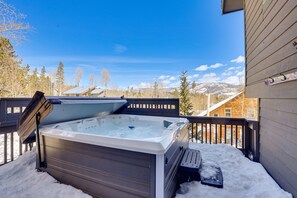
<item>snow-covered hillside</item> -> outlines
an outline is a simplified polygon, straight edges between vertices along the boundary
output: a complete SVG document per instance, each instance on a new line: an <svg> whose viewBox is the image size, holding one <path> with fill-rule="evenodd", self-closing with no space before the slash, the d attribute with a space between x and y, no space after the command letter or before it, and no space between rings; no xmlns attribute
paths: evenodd
<svg viewBox="0 0 297 198"><path fill-rule="evenodd" d="M192 92L204 94L211 93L209 94L220 95L225 95L229 96L234 95L237 93L238 93L239 86L237 85L233 85L226 83L204 82L206 83L197 83L197 84L194 90L191 90Z"/></svg>

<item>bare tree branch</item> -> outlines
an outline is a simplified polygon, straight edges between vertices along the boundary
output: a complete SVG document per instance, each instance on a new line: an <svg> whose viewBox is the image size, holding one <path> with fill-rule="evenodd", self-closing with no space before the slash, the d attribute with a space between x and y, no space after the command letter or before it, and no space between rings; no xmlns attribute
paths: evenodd
<svg viewBox="0 0 297 198"><path fill-rule="evenodd" d="M25 35L28 31L30 28L29 24L24 22L25 17L27 16L23 14L16 10L14 6L7 4L4 0L0 0L0 36L8 38L18 43L26 38Z"/></svg>

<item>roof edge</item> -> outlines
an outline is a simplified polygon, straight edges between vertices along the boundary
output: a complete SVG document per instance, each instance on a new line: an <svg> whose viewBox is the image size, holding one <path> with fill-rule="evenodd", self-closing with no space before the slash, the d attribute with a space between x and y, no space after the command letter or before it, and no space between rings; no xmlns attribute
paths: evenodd
<svg viewBox="0 0 297 198"><path fill-rule="evenodd" d="M222 0L222 14L227 14L243 10L244 6L242 5L244 5L243 1L244 3L244 0ZM236 8L228 8L228 4L229 6L233 3L230 2L235 2L238 4L234 7Z"/></svg>

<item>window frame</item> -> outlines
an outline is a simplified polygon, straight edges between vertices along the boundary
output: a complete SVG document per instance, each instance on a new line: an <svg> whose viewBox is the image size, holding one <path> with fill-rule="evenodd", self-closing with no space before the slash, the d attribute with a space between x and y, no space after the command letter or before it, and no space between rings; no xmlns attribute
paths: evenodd
<svg viewBox="0 0 297 198"><path fill-rule="evenodd" d="M226 117L230 117L232 116L231 109L232 108L225 108L225 112L224 110L225 114L225 118ZM227 110L229 110L229 114L231 115L228 116L227 114Z"/></svg>

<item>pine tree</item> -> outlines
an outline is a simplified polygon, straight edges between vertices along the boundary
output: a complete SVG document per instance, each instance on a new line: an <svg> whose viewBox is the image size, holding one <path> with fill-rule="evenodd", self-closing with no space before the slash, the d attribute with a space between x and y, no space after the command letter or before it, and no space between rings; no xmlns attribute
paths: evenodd
<svg viewBox="0 0 297 198"><path fill-rule="evenodd" d="M193 106L190 100L190 84L191 83L187 82L187 75L186 77L187 71L182 71L182 75L180 77L180 83L181 81L179 93L180 97L180 114L183 115L191 115L194 113L190 110L192 110Z"/></svg>
<svg viewBox="0 0 297 198"><path fill-rule="evenodd" d="M61 96L63 92L65 82L64 71L64 64L61 62L60 62L57 70L56 77L56 83L55 88L57 92L58 95Z"/></svg>
<svg viewBox="0 0 297 198"><path fill-rule="evenodd" d="M40 91L44 92L47 95L51 94L50 93L50 82L51 84L49 76L47 76L46 70L45 66L43 66L40 73L40 88L39 86Z"/></svg>
<svg viewBox="0 0 297 198"><path fill-rule="evenodd" d="M30 88L30 93L29 93L31 97L37 90L38 92L40 85L37 68L35 68L29 78Z"/></svg>
<svg viewBox="0 0 297 198"><path fill-rule="evenodd" d="M1 37L0 38L0 97L14 97L22 95L23 89L24 89L23 84L19 83L19 81L22 76L20 64L21 62L18 60L13 47L9 40L5 38Z"/></svg>

